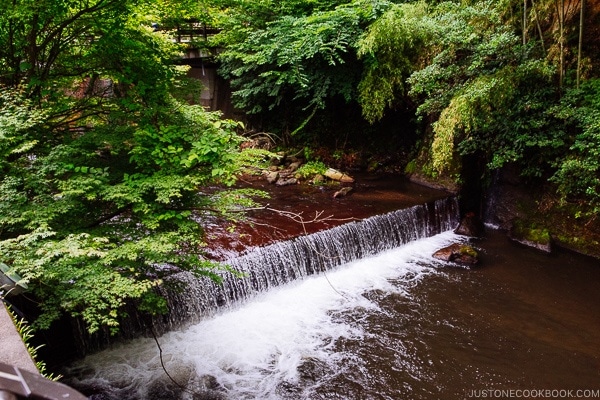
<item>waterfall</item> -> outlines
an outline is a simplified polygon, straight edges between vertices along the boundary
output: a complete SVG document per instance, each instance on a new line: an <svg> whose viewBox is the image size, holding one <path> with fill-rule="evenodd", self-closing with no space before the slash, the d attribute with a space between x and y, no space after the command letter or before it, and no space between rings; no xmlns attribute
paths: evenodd
<svg viewBox="0 0 600 400"><path fill-rule="evenodd" d="M459 206L456 197L449 197L435 201L349 223L290 240L250 249L247 253L223 262L225 269L214 272L221 278L221 284L208 277L198 277L188 272L176 273L166 280L168 284L158 289L167 301L168 310L167 314L150 317L141 314L131 304L127 310L128 316L120 322L121 331L117 337L101 331L90 336L81 320L72 320L74 351L80 356L102 349L121 339L131 339L142 336L158 335L193 324L218 312L223 311L274 287L314 274L323 273L340 265L398 247L415 240L429 237L455 228L458 224Z"/></svg>
<svg viewBox="0 0 600 400"><path fill-rule="evenodd" d="M458 222L458 201L453 197L352 222L323 231L253 249L246 254L226 261L231 270L220 273L223 282L219 284L207 277L198 278L187 272L175 275L171 278L184 283L185 290L177 291L162 290L169 304L169 313L152 321L156 331L161 333L193 323L226 307L230 307L251 297L255 294L309 275L321 273L340 265L379 253L419 239L428 237L455 228Z"/></svg>

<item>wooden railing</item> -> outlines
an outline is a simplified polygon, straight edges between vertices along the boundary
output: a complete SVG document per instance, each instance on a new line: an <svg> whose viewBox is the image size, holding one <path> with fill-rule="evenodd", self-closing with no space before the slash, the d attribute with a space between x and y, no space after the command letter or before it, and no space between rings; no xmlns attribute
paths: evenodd
<svg viewBox="0 0 600 400"><path fill-rule="evenodd" d="M170 33L173 41L186 45L186 53L184 56L185 59L194 59L211 60L215 58L218 53L218 48L214 47L209 44L209 38L218 33L220 29L208 26L205 23L193 20L180 23L173 27L162 27L158 25L154 25L154 29L158 31L165 31Z"/></svg>

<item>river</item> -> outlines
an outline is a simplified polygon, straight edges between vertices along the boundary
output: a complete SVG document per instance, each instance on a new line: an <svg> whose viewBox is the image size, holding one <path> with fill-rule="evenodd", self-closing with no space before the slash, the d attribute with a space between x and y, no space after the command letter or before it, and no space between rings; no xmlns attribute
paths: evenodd
<svg viewBox="0 0 600 400"><path fill-rule="evenodd" d="M423 239L278 287L185 329L170 332L158 338L159 347L153 338L137 339L90 356L71 365L67 381L95 399L425 399L537 397L554 398L581 395L600 396L600 262L564 251L548 255L511 243L501 233L488 228L485 239L472 243L481 251L481 266L472 270L434 260L430 255L437 249L455 241L466 240L449 231ZM172 384L165 371L180 385Z"/></svg>

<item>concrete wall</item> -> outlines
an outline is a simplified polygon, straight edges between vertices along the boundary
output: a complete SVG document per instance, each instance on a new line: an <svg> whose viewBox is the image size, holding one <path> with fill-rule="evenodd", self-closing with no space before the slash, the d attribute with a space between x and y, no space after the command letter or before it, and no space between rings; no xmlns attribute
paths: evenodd
<svg viewBox="0 0 600 400"><path fill-rule="evenodd" d="M0 355L0 362L28 371L34 373L39 373L35 364L28 352L24 343L13 322L11 317L8 313L3 302L0 302L0 340L1 344Z"/></svg>
<svg viewBox="0 0 600 400"><path fill-rule="evenodd" d="M200 80L203 86L200 96L201 105L212 111L220 110L225 118L235 118L234 110L231 101L231 90L227 81L218 76L217 71L217 66L214 64L209 64L203 65L201 60L193 62L190 60L189 65L191 66L187 76Z"/></svg>

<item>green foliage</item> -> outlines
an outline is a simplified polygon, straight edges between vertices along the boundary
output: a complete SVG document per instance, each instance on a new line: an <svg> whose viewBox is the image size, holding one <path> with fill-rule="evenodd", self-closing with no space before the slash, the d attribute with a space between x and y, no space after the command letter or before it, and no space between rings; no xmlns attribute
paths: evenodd
<svg viewBox="0 0 600 400"><path fill-rule="evenodd" d="M404 172L407 174L411 174L416 172L417 170L417 161L414 159L409 162L406 164Z"/></svg>
<svg viewBox="0 0 600 400"><path fill-rule="evenodd" d="M249 113L258 113L268 110L283 109L286 114L296 111L309 113L301 127L314 115L315 110L324 108L328 98L339 96L349 101L355 97L355 87L358 76L355 60L355 45L366 24L374 19L380 11L381 2L354 1L328 10L318 9L306 14L298 13L287 14L288 10L261 25L237 28L238 35L228 34L227 38L221 40L227 45L220 58L222 62L221 72L232 81L234 104Z"/></svg>
<svg viewBox="0 0 600 400"><path fill-rule="evenodd" d="M530 222L518 219L514 222L513 231L513 235L520 238L536 243L547 245L551 242L551 237L550 233L546 227L540 226L534 222Z"/></svg>
<svg viewBox="0 0 600 400"><path fill-rule="evenodd" d="M536 61L528 61L515 66L507 66L489 74L481 75L464 84L456 93L433 126L434 130L431 161L433 168L442 172L456 153L463 155L480 153L486 157L490 169L497 169L508 163L520 162L529 169L529 175L541 175L543 161L534 155L544 150L548 155L561 150L564 144L559 135L553 138L554 133L550 124L551 120L546 115L548 96L552 96L552 88L549 84L550 71L545 63ZM532 86L532 82L539 82L540 86Z"/></svg>
<svg viewBox="0 0 600 400"><path fill-rule="evenodd" d="M236 133L243 125L178 101L170 94L181 89L183 71L174 65L179 50L167 37L144 26L145 18L134 2L99 0L95 2L11 2L4 4L7 15L0 22L0 42L7 44L0 51L0 260L21 276L39 303L41 314L33 326L46 329L64 312L83 318L90 332L105 328L115 333L126 303L135 302L147 312L162 312L166 306L154 289L167 274L182 270L215 277L214 266L203 257L203 218L208 214L238 215L241 208L252 204L257 193L223 191L218 198L201 190L208 185L232 185L241 166L256 161L258 154L239 155L241 139ZM15 66L15 59L36 61ZM36 38L35 46L26 41Z"/></svg>
<svg viewBox="0 0 600 400"><path fill-rule="evenodd" d="M319 161L309 161L301 166L296 172L296 176L297 175L304 179L311 177L317 174L323 175L328 168L323 162Z"/></svg>
<svg viewBox="0 0 600 400"><path fill-rule="evenodd" d="M6 167L10 157L14 157L27 152L38 144L37 140L33 136L28 134L28 130L32 129L43 122L45 117L43 111L33 107L32 102L24 96L23 92L14 88L4 87L0 87L0 170Z"/></svg>
<svg viewBox="0 0 600 400"><path fill-rule="evenodd" d="M366 120L376 122L389 110L411 107L432 127L419 141L427 146L407 169L420 169L432 175L456 174L461 156L475 156L485 161L488 171L515 163L527 177L551 177L564 199L584 203L590 216L600 211L600 85L596 79L583 83L580 90L557 89L557 71L540 55L538 43L524 43L509 12L512 4L488 0L467 2L444 1L392 2L384 0L287 0L147 2L119 1L0 0L4 15L0 22L0 261L22 276L40 302L42 314L34 326L46 328L64 312L83 318L91 332L106 327L115 332L125 303L133 301L146 311L159 312L166 306L154 289L166 275L183 269L215 277L213 266L203 258L203 217L217 214L238 220L262 193L251 191L206 189L215 185L231 186L239 169L268 159L269 153L258 150L239 151L242 125L184 102L188 86L184 68L175 66L181 48L170 40L171 32L153 31L151 22L170 29L191 19L224 28L211 45L221 46L222 73L231 80L236 105L249 113L273 112L285 133L304 130L328 104L360 100ZM326 168L315 160L302 168L299 173L313 174ZM550 15L547 1L541 10Z"/></svg>
<svg viewBox="0 0 600 400"><path fill-rule="evenodd" d="M244 35L255 29L264 29L269 23L274 21L283 16L301 17L310 15L319 12L332 10L337 6L349 2L346 0L263 0L245 1L241 2L236 0L219 0L210 2L217 5L221 8L222 12L217 18L224 31L220 38L227 44L234 43L243 40Z"/></svg>
<svg viewBox="0 0 600 400"><path fill-rule="evenodd" d="M379 84L367 75L363 82L363 111L370 120L381 118L386 107L390 107L402 99L408 84L410 96L419 103L417 113L433 122L432 138L424 140L429 144L428 160L424 168L438 174L455 170L457 156L475 154L485 158L490 169L500 168L507 163L522 162L524 173L538 177L549 164L548 160L565 148L561 132L553 128L552 119L547 118L546 111L556 92L552 84L553 69L544 62L528 56L528 49L521 46L510 25L503 23L501 10L493 1L478 1L468 5L445 1L429 8L420 3L396 6L370 27L370 35L362 39L366 50L372 49L369 73L382 80Z"/></svg>
<svg viewBox="0 0 600 400"><path fill-rule="evenodd" d="M479 257L478 256L478 252L472 246L465 244L461 244L459 250L460 255L463 256L469 256L475 258Z"/></svg>
<svg viewBox="0 0 600 400"><path fill-rule="evenodd" d="M83 318L92 332L105 325L116 331L121 308L130 299L139 299L142 303L165 307L155 296L153 289L165 274L180 269L188 269L200 274L211 274L212 265L202 258L202 227L195 221L205 212L231 213L234 202L216 201L213 196L199 194L199 188L212 182L233 183L238 164L236 157L239 139L231 129L233 125L196 107L178 104L179 112L160 118L165 125L134 127L120 131L119 140L129 140L128 151L122 150L111 156L109 149L119 148L123 143L110 143L111 136L102 134L106 126L58 146L45 155L38 152L34 161L21 157L22 169L15 161L1 183L0 209L5 210L0 221L3 239L0 243L1 258L19 273L42 302L42 316L35 322L37 327L48 328L62 310ZM253 205L249 197L257 193L238 193L232 198L242 206ZM131 133L127 139L121 135ZM219 196L224 199L226 190Z"/></svg>
<svg viewBox="0 0 600 400"><path fill-rule="evenodd" d="M17 330L21 337L30 356L35 363L38 370L41 375L50 380L57 381L63 376L56 376L52 373L48 373L46 367L46 363L37 359L38 357L38 351L43 345L35 347L30 343L34 336L34 329L23 319L18 318L7 305L7 310L14 323Z"/></svg>
<svg viewBox="0 0 600 400"><path fill-rule="evenodd" d="M600 85L596 78L583 83L580 90L564 90L565 64L562 58L571 56L560 45L560 66L557 40L551 49L547 59L559 66L558 71L546 58L543 42L548 40L547 21L529 21L529 25L540 24L540 42L529 41L527 33L519 32L512 6L506 2L476 1L467 3L446 1L395 5L370 26L360 43L359 53L365 61L366 71L360 86L363 113L370 122L382 118L386 109L393 109L406 100L407 91L418 106L417 113L431 124L431 137L423 138L424 147L419 158L420 168L434 176L455 171L461 156L475 156L487 163L487 171L501 168L507 164L519 166L522 175L535 178L551 178L564 200L577 201L589 216L596 215L600 209L600 101ZM537 19L537 12L549 16L554 12L550 2L543 2L528 17Z"/></svg>
<svg viewBox="0 0 600 400"><path fill-rule="evenodd" d="M564 200L576 200L585 204L584 213L595 218L600 211L600 79L593 79L586 82L581 86L581 90L571 90L563 99L562 103L551 111L568 127L571 127L575 134L568 150L565 155L556 161L557 170L551 179L558 185L558 191Z"/></svg>
<svg viewBox="0 0 600 400"><path fill-rule="evenodd" d="M424 19L427 14L427 5L422 2L395 5L369 26L368 30L358 43L358 56L364 60L365 66L365 71L358 88L359 92L359 98L365 118L372 123L382 118L386 109L392 107L398 98L406 94L407 90L405 81L415 69L425 46L428 45L432 31Z"/></svg>

